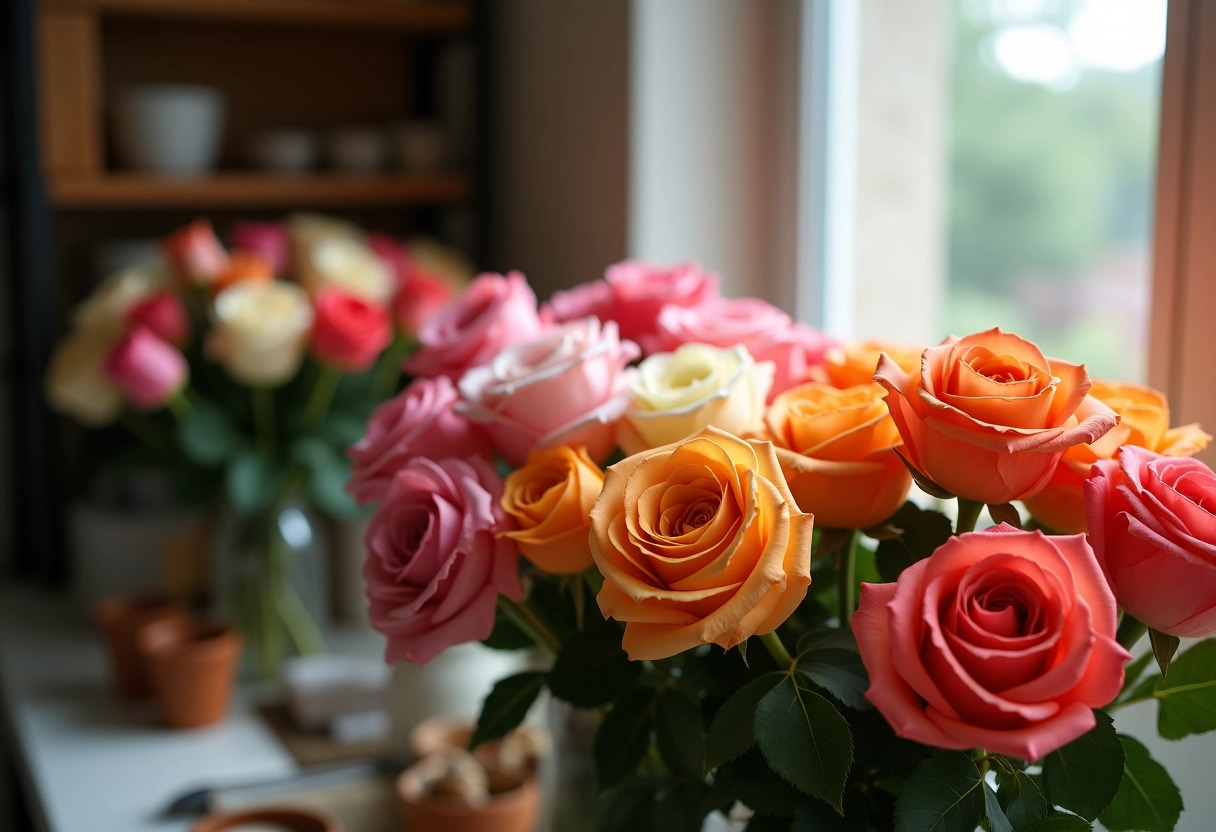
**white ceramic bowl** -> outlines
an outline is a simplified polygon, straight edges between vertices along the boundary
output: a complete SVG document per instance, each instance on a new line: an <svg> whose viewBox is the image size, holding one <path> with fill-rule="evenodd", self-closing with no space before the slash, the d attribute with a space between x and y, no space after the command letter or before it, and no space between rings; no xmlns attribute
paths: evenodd
<svg viewBox="0 0 1216 832"><path fill-rule="evenodd" d="M321 149L319 139L315 133L300 129L281 128L260 130L251 135L248 149L249 161L254 167L264 170L281 173L295 173L307 171L315 167L319 161Z"/></svg>
<svg viewBox="0 0 1216 832"><path fill-rule="evenodd" d="M336 128L331 131L328 138L328 150L329 162L334 169L350 173L370 173L384 168L388 152L386 137L383 130L373 127L351 126Z"/></svg>
<svg viewBox="0 0 1216 832"><path fill-rule="evenodd" d="M115 98L113 122L117 158L124 167L169 176L197 176L213 170L221 149L225 112L225 99L217 89L192 85L155 84L129 87L119 90Z"/></svg>
<svg viewBox="0 0 1216 832"><path fill-rule="evenodd" d="M393 139L396 161L402 170L412 173L431 173L443 170L446 165L448 156L448 137L443 125L437 122L419 120L403 122L393 128Z"/></svg>

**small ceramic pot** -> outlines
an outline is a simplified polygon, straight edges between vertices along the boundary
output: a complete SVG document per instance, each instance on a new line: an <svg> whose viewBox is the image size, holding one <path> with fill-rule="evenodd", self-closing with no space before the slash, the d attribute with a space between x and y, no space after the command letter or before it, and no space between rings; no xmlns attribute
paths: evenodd
<svg viewBox="0 0 1216 832"><path fill-rule="evenodd" d="M432 173L440 171L445 167L448 153L448 141L446 131L440 123L427 121L408 121L395 126L393 133L394 150L398 164L402 170L411 173Z"/></svg>
<svg viewBox="0 0 1216 832"><path fill-rule="evenodd" d="M100 600L93 606L93 617L102 631L110 659L114 684L120 696L127 699L147 698L151 693L151 687L144 663L137 647L136 634L147 625L164 621L185 621L189 614L183 605L165 596L154 594L114 595Z"/></svg>
<svg viewBox="0 0 1216 832"><path fill-rule="evenodd" d="M191 828L191 832L240 832L244 830L266 832L345 832L340 823L331 815L308 809L280 807L270 807L241 811L212 813L202 818Z"/></svg>
<svg viewBox="0 0 1216 832"><path fill-rule="evenodd" d="M166 724L173 728L194 728L216 723L226 716L242 648L243 638L232 627L213 621L190 619L158 622L144 627L137 635L137 644L144 661Z"/></svg>
<svg viewBox="0 0 1216 832"><path fill-rule="evenodd" d="M388 154L386 137L384 131L378 128L352 126L333 129L328 136L328 155L331 166L337 170L349 173L370 173L383 169Z"/></svg>
<svg viewBox="0 0 1216 832"><path fill-rule="evenodd" d="M250 161L257 168L278 173L300 173L315 167L320 157L320 141L314 133L300 129L268 129L257 132L251 137L248 150Z"/></svg>
<svg viewBox="0 0 1216 832"><path fill-rule="evenodd" d="M176 84L150 84L121 89L115 97L114 122L115 146L119 160L125 167L170 176L198 176L213 169L219 156L224 125L225 99L218 90L203 86Z"/></svg>
<svg viewBox="0 0 1216 832"><path fill-rule="evenodd" d="M493 794L486 804L472 806L456 797L426 794L414 769L408 769L397 780L397 791L405 828L409 832L534 832L539 815L541 792L535 777L530 777L513 789Z"/></svg>

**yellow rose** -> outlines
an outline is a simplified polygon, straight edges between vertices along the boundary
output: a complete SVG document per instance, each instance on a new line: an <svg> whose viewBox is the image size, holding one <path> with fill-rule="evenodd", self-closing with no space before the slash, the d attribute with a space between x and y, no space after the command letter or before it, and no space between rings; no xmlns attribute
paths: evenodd
<svg viewBox="0 0 1216 832"><path fill-rule="evenodd" d="M781 471L771 442L746 440L709 426L683 441L628 457L607 470L603 489L591 512L591 546L595 562L605 580L597 601L604 616L627 622L622 646L633 660L668 658L698 645L714 643L727 650L753 636L771 633L798 607L810 583L810 557L813 516L798 509Z"/></svg>
<svg viewBox="0 0 1216 832"><path fill-rule="evenodd" d="M756 362L745 347L719 348L690 342L672 352L655 354L641 362L631 380L632 404L618 425L617 442L625 453L630 454L676 442L709 425L739 436L762 431L766 399L773 382L774 366L771 362Z"/></svg>
<svg viewBox="0 0 1216 832"><path fill-rule="evenodd" d="M894 449L901 444L899 433L887 410L882 386L871 382L843 389L811 382L781 393L769 407L766 423L791 490L801 509L814 514L820 527L869 528L888 518L902 505L911 486L911 476Z"/></svg>
<svg viewBox="0 0 1216 832"><path fill-rule="evenodd" d="M384 306L391 302L396 289L394 276L387 265L361 240L338 237L330 237L311 246L302 262L301 283L313 296L322 288L330 286L337 287L369 303Z"/></svg>
<svg viewBox="0 0 1216 832"><path fill-rule="evenodd" d="M91 328L77 328L57 344L49 365L45 383L45 393L52 408L90 426L101 426L114 421L122 410L123 398L121 390L108 377L104 371L104 363L115 340L104 327L96 326Z"/></svg>
<svg viewBox="0 0 1216 832"><path fill-rule="evenodd" d="M575 574L592 565L589 540L590 522L589 513L602 487L604 475L583 447L573 448L563 445L551 449L530 451L527 464L512 472L506 479L501 504L505 512L516 521L517 530L505 532L504 536L515 541L521 553L541 569L552 574Z"/></svg>
<svg viewBox="0 0 1216 832"><path fill-rule="evenodd" d="M207 342L207 356L220 363L235 381L254 386L272 387L285 383L295 375L303 359L314 314L308 295L297 285L280 281L266 283L242 282L225 289L216 296L213 309L215 323Z"/></svg>
<svg viewBox="0 0 1216 832"><path fill-rule="evenodd" d="M1120 423L1093 443L1075 445L1067 449L1053 471L1050 481L1042 491L1023 501L1033 518L1054 531L1071 534L1088 531L1082 484L1089 476L1094 462L1116 458L1118 449L1125 445L1141 447L1166 456L1190 457L1206 447L1212 438L1195 424L1170 429L1169 404L1163 394L1151 388L1137 384L1094 380L1088 394L1112 409L1120 418Z"/></svg>

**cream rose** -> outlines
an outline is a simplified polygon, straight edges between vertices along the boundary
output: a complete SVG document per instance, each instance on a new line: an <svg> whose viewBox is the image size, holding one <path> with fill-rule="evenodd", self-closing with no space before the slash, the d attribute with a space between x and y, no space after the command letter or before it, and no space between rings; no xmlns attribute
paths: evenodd
<svg viewBox="0 0 1216 832"><path fill-rule="evenodd" d="M653 355L642 362L631 380L632 403L618 427L617 441L626 454L632 454L679 441L709 425L736 435L746 435L762 430L767 396L772 386L775 368L771 362L756 362L745 347L721 348L693 343L682 345L673 352Z"/></svg>
<svg viewBox="0 0 1216 832"><path fill-rule="evenodd" d="M362 240L333 236L311 246L303 260L301 272L301 283L313 295L326 286L339 288L369 303L385 306L391 302L396 289L395 279L389 267Z"/></svg>
<svg viewBox="0 0 1216 832"><path fill-rule="evenodd" d="M126 330L128 313L132 307L163 289L168 284L168 276L162 268L152 266L125 269L110 276L87 298L73 312L73 324L76 329L92 331L97 330L112 340L117 340Z"/></svg>
<svg viewBox="0 0 1216 832"><path fill-rule="evenodd" d="M105 362L112 345L112 339L103 327L76 328L57 345L49 366L45 382L45 391L50 406L86 425L99 426L112 422L121 411L124 399L121 390L105 373Z"/></svg>
<svg viewBox="0 0 1216 832"><path fill-rule="evenodd" d="M277 386L291 379L297 371L304 356L314 315L308 296L299 286L281 281L267 283L242 282L226 289L216 296L213 309L215 324L207 343L208 357L223 365L228 374L239 382L255 386Z"/></svg>

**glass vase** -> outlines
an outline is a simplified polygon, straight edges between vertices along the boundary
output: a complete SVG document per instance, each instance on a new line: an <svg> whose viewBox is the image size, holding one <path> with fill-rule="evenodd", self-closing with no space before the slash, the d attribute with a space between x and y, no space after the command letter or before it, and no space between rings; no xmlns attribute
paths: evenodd
<svg viewBox="0 0 1216 832"><path fill-rule="evenodd" d="M247 666L260 679L274 678L286 656L321 652L324 648L322 630L327 618L327 547L319 519L305 502L286 500L260 512L240 514L229 508L220 519L212 559L214 605L218 614L234 622L245 633Z"/></svg>

